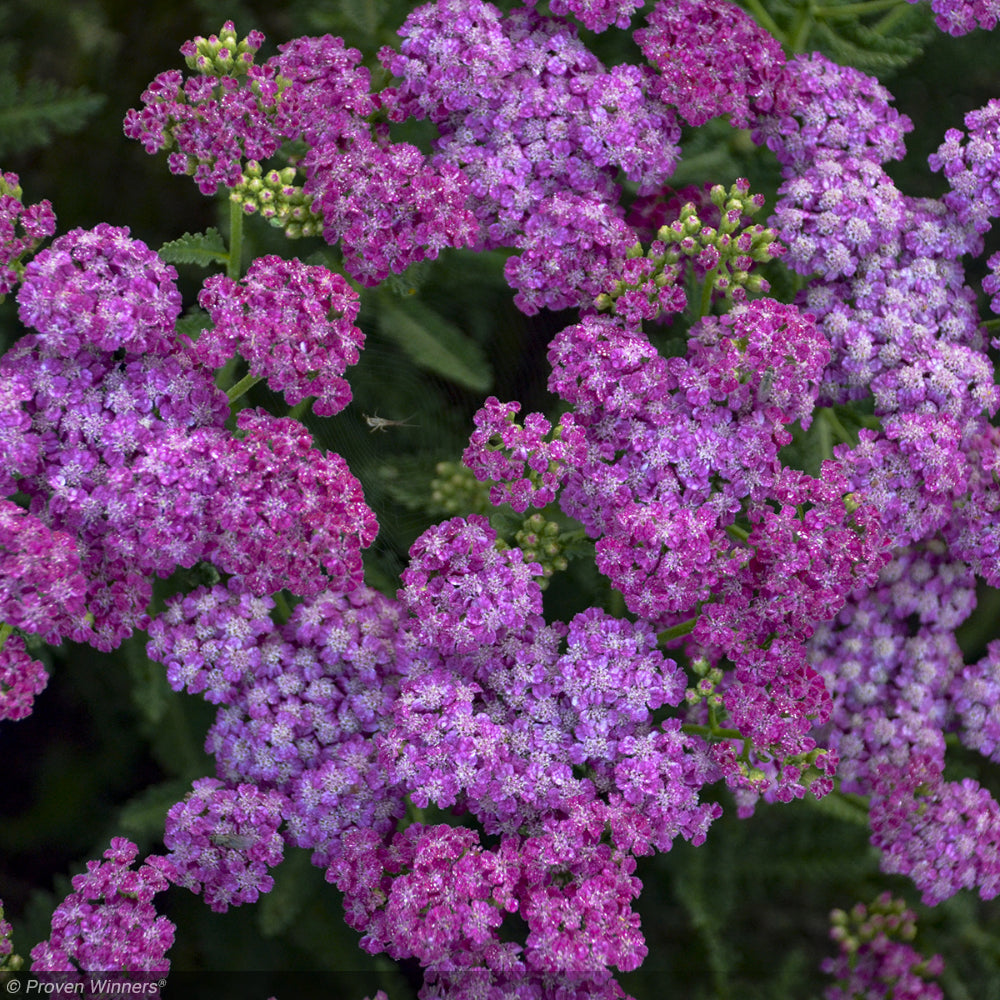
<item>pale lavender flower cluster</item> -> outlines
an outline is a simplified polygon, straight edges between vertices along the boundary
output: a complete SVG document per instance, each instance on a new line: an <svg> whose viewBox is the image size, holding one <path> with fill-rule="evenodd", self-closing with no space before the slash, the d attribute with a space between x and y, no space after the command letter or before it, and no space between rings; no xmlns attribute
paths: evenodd
<svg viewBox="0 0 1000 1000"><path fill-rule="evenodd" d="M181 296L175 284L177 272L140 241L132 239L128 229L101 223L91 230L76 229L58 238L27 265L18 295L18 309L21 322L37 331L40 349L53 356L72 356L85 346L109 353L122 349L132 355L165 354L173 347L175 323L181 312Z"/></svg>
<svg viewBox="0 0 1000 1000"><path fill-rule="evenodd" d="M31 949L32 972L76 972L120 970L136 973L169 971L166 954L174 942L175 925L164 916L157 915L152 898L167 889L172 872L170 863L162 857L150 856L135 871L131 867L138 854L138 847L124 838L114 838L104 855L105 861L88 861L86 873L72 877L73 891L56 909L53 915L51 936Z"/></svg>
<svg viewBox="0 0 1000 1000"><path fill-rule="evenodd" d="M881 165L904 154L903 136L913 125L890 106L891 94L873 78L815 55L790 61L785 72L798 103L786 117L761 115L755 123L754 138L774 151L786 176L772 222L789 246L788 264L802 274L817 274L801 294L802 303L813 313L829 338L835 356L823 380L822 400L840 402L864 397L880 377L896 380L903 356L931 358L938 369L950 366L949 358L936 359L942 339L982 352L985 340L978 328L974 292L966 287L959 257L981 246L970 221L959 218L940 202L901 195Z"/></svg>
<svg viewBox="0 0 1000 1000"><path fill-rule="evenodd" d="M192 792L170 809L166 818L164 843L168 850L169 876L172 883L201 894L213 912L226 912L230 906L256 902L260 894L270 892L274 883L269 871L283 859L284 839L277 831L282 819L282 796L275 791L265 792L250 784L240 784L234 789L226 788L220 780L206 778L194 781Z"/></svg>
<svg viewBox="0 0 1000 1000"><path fill-rule="evenodd" d="M1000 17L1000 2L996 0L930 0L931 8L935 16L935 23L939 29L955 37L964 35L978 28L989 31L995 28ZM908 0L913 4L919 0Z"/></svg>
<svg viewBox="0 0 1000 1000"><path fill-rule="evenodd" d="M1000 193L997 182L1000 171L1000 157L996 148L1000 140L1000 100L993 99L982 108L968 113L965 118L966 134L958 129L949 129L945 135L945 140L928 160L932 170L942 172L951 189L941 200L958 216L959 223L973 227L977 233L984 233L991 227L991 219L1000 216Z"/></svg>
<svg viewBox="0 0 1000 1000"><path fill-rule="evenodd" d="M795 176L819 161L832 156L838 158L848 156L882 163L902 158L905 152L904 135L913 129L912 121L891 106L892 95L877 79L849 66L841 66L819 53L796 55L785 64L782 82L790 107L771 111L762 107L750 124L754 141L767 146L787 171L786 176Z"/></svg>
<svg viewBox="0 0 1000 1000"><path fill-rule="evenodd" d="M673 106L689 125L699 125L725 113L735 128L747 128L755 114L768 112L780 115L786 112L783 70L785 59L780 44L741 8L725 0L660 0L647 16L648 27L635 31L635 39L646 59L658 70L650 89L666 104Z"/></svg>
<svg viewBox="0 0 1000 1000"><path fill-rule="evenodd" d="M646 93L648 80L636 67L620 66L607 71L566 22L519 9L504 17L491 3L462 0L438 0L415 10L400 29L400 52L385 48L380 55L385 67L402 80L397 89L398 113L431 120L439 130L437 161L461 167L469 179L473 207L480 224L477 245L484 247L515 246L523 253L508 260L506 276L518 294L514 300L523 311L582 305L603 289L607 269L635 240L621 219L614 179L617 168L647 191L662 183L672 171L679 132L671 110Z"/></svg>
<svg viewBox="0 0 1000 1000"><path fill-rule="evenodd" d="M994 762L1000 761L1000 640L993 640L988 645L986 654L977 662L965 666L959 675L954 678L952 694L954 701L954 708L960 722L959 734L963 743Z"/></svg>
<svg viewBox="0 0 1000 1000"><path fill-rule="evenodd" d="M912 877L928 903L940 902L962 888L976 888L985 899L1000 893L1000 866L996 821L1000 807L975 781L952 782L944 779L945 746L943 733L977 714L968 694L988 696L988 687L976 685L976 670L966 672L954 632L975 606L975 577L964 561L949 553L941 540L934 539L897 550L872 590L855 592L837 618L817 630L810 647L810 659L832 693L833 705L825 741L841 755L841 790L871 796L872 841L883 851L883 869Z"/></svg>
<svg viewBox="0 0 1000 1000"><path fill-rule="evenodd" d="M280 630L269 616L272 601L255 597L235 578L225 587L204 588L178 600L150 624L149 657L166 665L168 680L177 691L183 688L221 706L205 746L216 757L218 774L231 789L246 784L281 794L281 811L290 841L313 851L314 864L327 868L340 853L342 832L355 825L383 834L394 828L405 809L401 794L377 765L377 751L370 738L389 718L397 687L396 636L402 610L378 593L362 586L347 595L325 592L300 604Z"/></svg>
<svg viewBox="0 0 1000 1000"><path fill-rule="evenodd" d="M22 191L17 174L7 172L0 174L0 300L17 285L23 272L23 259L37 247L40 242L54 233L56 222L49 200L45 200L33 205L25 206L22 201Z"/></svg>
<svg viewBox="0 0 1000 1000"><path fill-rule="evenodd" d="M360 307L359 297L343 277L327 269L269 255L257 258L239 283L220 273L205 280L198 302L209 313L214 326L203 332L193 350L194 356L209 368L219 367L237 351L248 361L251 376L266 378L271 389L283 393L290 406L315 395L314 413L330 417L344 408L351 399L350 387L342 376L347 367L357 363L365 335L353 325Z"/></svg>

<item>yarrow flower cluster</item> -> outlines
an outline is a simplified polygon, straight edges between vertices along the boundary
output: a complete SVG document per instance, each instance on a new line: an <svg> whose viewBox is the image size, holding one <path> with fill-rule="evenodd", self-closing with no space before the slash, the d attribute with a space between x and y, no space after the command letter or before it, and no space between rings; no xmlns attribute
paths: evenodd
<svg viewBox="0 0 1000 1000"><path fill-rule="evenodd" d="M742 818L767 803L838 792L863 797L883 872L908 876L929 905L969 888L986 900L1000 894L1000 805L975 778L945 776L946 737L1000 762L1000 640L968 663L954 631L972 614L979 581L1000 588L1000 394L965 264L1000 211L1000 101L969 114L929 160L951 187L941 199L908 197L885 172L913 126L876 78L815 53L785 58L778 41L729 0L658 0L633 36L647 64L605 67L577 32L629 28L639 0L558 0L505 13L484 0L436 0L414 8L379 59L392 84L375 90L361 53L333 36L294 39L259 66L260 31L239 40L233 24L182 46L188 70L159 74L124 129L207 194L228 193L231 242L198 292L206 329L186 337L176 270L123 227L75 228L39 251L55 224L47 202L25 208L16 176L0 174L0 294L14 289L25 334L0 360L0 718L24 718L48 679L36 645L69 639L109 651L141 628L173 691L202 696L216 711L204 745L216 764L165 816L165 853L133 869L138 847L120 838L79 877L32 956L36 970L165 970L175 928L151 903L170 884L193 891L218 913L271 892L286 843L304 849L337 889L364 950L421 966L424 997L550 996L621 997L610 970L633 971L648 954L637 912L637 858L706 839L722 808L707 786L725 784ZM345 459L317 447L299 412L333 418L352 401L346 371L360 360L362 295L328 261L369 287L453 247L508 251L503 270L520 310L577 309L548 343L550 414L489 396L476 414L462 469L440 463L432 500L452 516L415 534L394 596L366 586L362 555L379 525ZM884 987L901 996L937 996L938 957L926 963L911 946L913 914L885 897L836 920L833 998ZM723 116L775 156L783 177L769 225L750 223L765 202L746 179L673 191L664 188L680 158L680 128ZM341 249L300 260L265 254L240 273L242 218L258 215L293 238L317 236ZM955 34L996 22L991 2L933 3L939 21ZM296 408L292 417L232 403L258 379ZM408 118L429 123L431 155L392 136ZM769 297L778 259L797 275L793 303ZM542 585L586 554L569 598ZM249 372L235 387L217 387L239 354ZM203 238L185 237L160 252L177 262ZM569 609L563 622L544 617L551 596ZM577 586L601 575L604 604ZM0 967L12 948L0 910Z"/></svg>
<svg viewBox="0 0 1000 1000"><path fill-rule="evenodd" d="M402 80L396 89L398 113L431 120L438 128L437 161L459 166L468 178L479 224L478 247L515 246L523 253L509 259L506 272L523 312L581 305L602 290L609 265L635 241L613 206L617 200L616 167L647 191L670 175L679 132L672 111L647 93L648 78L635 67L621 66L606 70L565 21L518 9L505 16L490 3L440 0L416 9L399 31L404 40L398 53L386 48L379 54L385 67Z"/></svg>
<svg viewBox="0 0 1000 1000"><path fill-rule="evenodd" d="M725 0L668 0L656 4L647 16L648 27L635 32L635 39L647 60L659 71L651 89L663 102L674 107L689 125L700 125L719 115L728 114L733 127L746 129L755 113L786 113L787 100L783 77L784 56L779 43L738 6Z"/></svg>
<svg viewBox="0 0 1000 1000"><path fill-rule="evenodd" d="M358 295L343 278L323 267L305 265L270 255L255 259L240 283L220 274L205 280L198 302L209 313L214 326L200 335L193 354L208 367L219 367L237 351L248 361L251 376L266 378L273 390L283 392L289 404L294 405L311 395L317 397L313 408L318 415L331 416L343 409L351 399L349 384L341 377L348 366L357 363L365 335L353 325L360 307Z"/></svg>
<svg viewBox="0 0 1000 1000"><path fill-rule="evenodd" d="M1000 16L1000 4L995 0L930 0L930 4L935 16L935 21L939 29L953 36L962 36L978 28L989 31L994 29ZM907 0L912 3L918 0Z"/></svg>
<svg viewBox="0 0 1000 1000"><path fill-rule="evenodd" d="M523 512L529 506L542 508L554 500L567 468L575 463L573 456L582 443L583 435L568 418L554 429L542 414L528 414L522 427L515 422L521 405L515 402L504 405L491 396L475 417L476 428L462 459L480 481L491 480L490 501L497 506L508 502L515 512ZM552 431L552 441L544 440Z"/></svg>
<svg viewBox="0 0 1000 1000"><path fill-rule="evenodd" d="M170 966L166 953L174 942L175 925L165 917L157 914L152 902L154 896L167 888L172 874L171 864L162 857L150 856L134 871L132 866L138 854L138 847L124 838L114 838L104 855L105 861L88 861L86 873L72 877L73 891L57 908L53 915L51 936L33 948L31 970L35 972L78 972L120 970L131 972L166 972Z"/></svg>
<svg viewBox="0 0 1000 1000"><path fill-rule="evenodd" d="M34 205L25 206L22 201L22 191L17 174L7 172L0 175L0 300L18 285L24 266L22 258L34 251L42 240L52 235L55 231L56 222L50 202L44 200Z"/></svg>
<svg viewBox="0 0 1000 1000"><path fill-rule="evenodd" d="M282 819L282 796L275 792L262 792L255 785L241 784L233 791L215 779L205 778L194 782L192 793L168 811L164 839L173 883L203 894L206 902L214 912L226 912L229 906L256 902L260 893L270 892L274 880L267 871L282 861L284 840L277 831Z"/></svg>
<svg viewBox="0 0 1000 1000"><path fill-rule="evenodd" d="M85 346L110 354L122 348L131 355L164 354L170 350L175 337L174 326L181 310L181 296L175 285L177 273L144 244L130 237L129 229L100 224L92 230L76 229L60 237L28 263L18 295L19 316L25 325L38 331L38 345L51 356L72 356Z"/></svg>
<svg viewBox="0 0 1000 1000"><path fill-rule="evenodd" d="M916 914L902 902L884 893L869 906L858 904L848 913L838 910L832 912L830 938L838 944L840 952L837 958L823 960L823 971L837 978L837 985L826 990L824 996L829 1000L845 1000L869 993L916 1000L940 1000L944 995L939 985L928 980L942 973L944 965L940 955L927 959L910 944L916 935Z"/></svg>

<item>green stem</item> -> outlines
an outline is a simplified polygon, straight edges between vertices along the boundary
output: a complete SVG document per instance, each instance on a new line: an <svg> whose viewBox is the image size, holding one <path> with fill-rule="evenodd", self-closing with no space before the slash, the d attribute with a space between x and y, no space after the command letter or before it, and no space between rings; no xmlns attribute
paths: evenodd
<svg viewBox="0 0 1000 1000"><path fill-rule="evenodd" d="M715 269L706 275L703 286L698 318L702 318L708 315L711 305L711 296L714 285L714 281L718 274L718 269Z"/></svg>
<svg viewBox="0 0 1000 1000"><path fill-rule="evenodd" d="M13 626L3 622L0 626L0 650L4 647L8 638L13 632Z"/></svg>
<svg viewBox="0 0 1000 1000"><path fill-rule="evenodd" d="M254 385L263 380L261 376L255 376L248 374L227 391L227 399L231 403L245 394Z"/></svg>
<svg viewBox="0 0 1000 1000"><path fill-rule="evenodd" d="M698 621L698 615L692 618L664 630L658 633L658 643L664 643L691 633Z"/></svg>
<svg viewBox="0 0 1000 1000"><path fill-rule="evenodd" d="M301 423L308 412L314 397L307 397L301 401L289 410L288 416Z"/></svg>
<svg viewBox="0 0 1000 1000"><path fill-rule="evenodd" d="M837 6L815 7L812 12L814 17L831 20L849 18L878 12L902 6L903 0L859 0L861 1Z"/></svg>
<svg viewBox="0 0 1000 1000"><path fill-rule="evenodd" d="M242 206L238 201L230 200L230 230L229 251L226 272L229 278L237 280L242 276L243 224L244 211Z"/></svg>
<svg viewBox="0 0 1000 1000"><path fill-rule="evenodd" d="M789 34L788 46L792 54L800 53L805 51L814 18L812 2L804 3Z"/></svg>
<svg viewBox="0 0 1000 1000"><path fill-rule="evenodd" d="M738 730L691 723L683 723L681 727L681 731L686 734L700 736L711 739L746 739Z"/></svg>
<svg viewBox="0 0 1000 1000"><path fill-rule="evenodd" d="M842 443L850 443L851 439L850 435L836 416L832 409L827 408L822 411L824 419L833 432L839 437Z"/></svg>
<svg viewBox="0 0 1000 1000"><path fill-rule="evenodd" d="M785 39L784 33L770 15L769 13L758 0L745 0L746 7L753 15L759 24L780 42L784 43Z"/></svg>
<svg viewBox="0 0 1000 1000"><path fill-rule="evenodd" d="M877 21L872 27L872 31L884 37L891 36L896 27L897 23L903 19L912 8L908 3L902 3Z"/></svg>
<svg viewBox="0 0 1000 1000"><path fill-rule="evenodd" d="M740 541L747 542L750 536L749 532L735 524L731 524L725 528L726 532L732 537Z"/></svg>

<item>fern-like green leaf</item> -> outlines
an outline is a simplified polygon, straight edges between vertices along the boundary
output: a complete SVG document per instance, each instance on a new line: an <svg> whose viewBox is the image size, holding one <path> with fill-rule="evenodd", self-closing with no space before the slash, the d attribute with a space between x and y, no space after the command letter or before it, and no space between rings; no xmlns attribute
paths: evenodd
<svg viewBox="0 0 1000 1000"><path fill-rule="evenodd" d="M103 105L105 98L84 89L63 89L55 81L31 79L21 84L11 72L1 72L0 77L0 158L22 153L33 148L46 145L57 135L75 132L84 127L92 115Z"/></svg>
<svg viewBox="0 0 1000 1000"><path fill-rule="evenodd" d="M224 264L228 262L229 254L222 236L216 228L210 228L204 233L186 234L178 239L164 244L158 251L159 256L167 263L176 264L193 264L207 268L213 264Z"/></svg>
<svg viewBox="0 0 1000 1000"><path fill-rule="evenodd" d="M378 297L378 320L381 331L404 351L419 366L457 384L479 392L487 391L492 383L492 373L489 363L480 348L455 325L417 299L408 300L403 305L395 295L381 293Z"/></svg>

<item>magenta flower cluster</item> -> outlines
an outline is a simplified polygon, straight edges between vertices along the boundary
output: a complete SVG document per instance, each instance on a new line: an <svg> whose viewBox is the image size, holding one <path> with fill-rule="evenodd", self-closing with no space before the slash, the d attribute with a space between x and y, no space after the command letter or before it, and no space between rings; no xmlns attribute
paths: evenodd
<svg viewBox="0 0 1000 1000"><path fill-rule="evenodd" d="M31 253L44 240L55 232L56 220L50 203L46 200L33 205L25 206L22 201L22 192L17 174L8 172L0 174L0 299L15 288L23 271L23 258Z"/></svg>
<svg viewBox="0 0 1000 1000"><path fill-rule="evenodd" d="M647 191L663 183L673 169L679 132L673 112L649 93L649 76L631 65L606 69L578 38L567 22L518 9L507 15L483 0L439 0L416 9L399 31L404 40L398 53L385 48L380 55L385 67L402 80L395 89L398 113L431 120L439 130L437 162L459 166L468 178L479 230L478 247L514 246L523 252L507 261L506 273L518 306L527 313L583 305L601 291L613 262L635 241L621 217L615 174L618 169Z"/></svg>
<svg viewBox="0 0 1000 1000"><path fill-rule="evenodd" d="M281 392L292 406L313 395L316 414L330 417L344 408L351 399L350 386L342 376L347 367L357 363L365 335L353 324L360 308L359 297L343 277L319 266L311 266L269 255L255 259L240 283L220 274L206 279L198 303L208 312L214 326L203 332L194 348L194 356L209 368L218 368L237 352L247 361L252 376L265 378L273 391Z"/></svg>
<svg viewBox="0 0 1000 1000"><path fill-rule="evenodd" d="M674 107L688 125L699 125L726 113L734 128L747 128L754 115L767 113L786 114L787 91L783 79L784 56L780 44L742 10L726 0L672 0L656 4L647 17L648 27L636 31L634 37L648 62L659 71L650 89L666 104Z"/></svg>
<svg viewBox="0 0 1000 1000"><path fill-rule="evenodd" d="M546 621L539 563L498 536L503 518L453 517L420 533L392 598L365 585L361 554L379 528L346 461L316 447L302 422L250 407L234 412L214 373L237 355L290 404L333 417L351 401L346 374L364 346L358 292L329 267L263 255L245 273L208 276L197 298L209 321L195 341L180 335L177 273L125 228L75 229L35 252L55 226L47 203L25 209L13 174L0 178L0 292L14 290L26 334L0 360L0 468L7 499L0 502L0 718L23 718L47 681L32 644L70 639L109 651L141 628L171 687L217 706L205 744L216 765L166 816L165 853L133 870L138 848L121 838L79 877L32 957L36 970L165 969L174 927L151 903L170 884L194 891L219 912L269 893L286 844L305 849L343 896L346 919L367 951L419 963L426 996L550 996L621 997L610 970L633 971L648 954L637 912L637 858L706 839L721 808L707 788L724 782L745 817L758 803L844 792L864 796L883 871L908 876L932 905L968 888L986 899L1000 894L1000 804L973 778L945 778L945 734L1000 762L1000 642L967 665L954 633L973 611L978 579L1000 588L1000 395L965 264L1000 211L1000 102L971 113L930 158L950 187L940 200L904 195L885 171L912 126L877 79L816 54L785 58L777 41L728 0L659 0L633 37L648 64L604 67L566 15L592 30L630 27L639 0L558 0L505 13L484 0L436 0L415 8L379 58L394 84L374 93L360 53L332 37L295 39L258 67L259 31L240 41L233 25L182 47L191 74L161 73L126 118L126 132L210 194L227 188L236 210L339 246L347 273L371 286L451 247L510 250L504 272L521 310L578 309L547 346L558 419L489 396L478 413L463 460L497 505L578 522L579 547L625 603L627 617L596 606ZM680 128L723 116L773 153L784 176L769 227L745 225L761 202L745 181L671 196L664 188L680 157ZM937 971L896 934L911 918L894 910L827 963L837 997L890 982L900 995L937 995L922 977ZM940 23L955 33L996 21L992 3L933 3ZM213 582L173 596L150 618L153 581L199 565ZM790 465L788 446L811 430L836 441L809 474ZM794 303L774 299L761 269L780 257L798 278ZM390 137L406 118L430 122L433 154ZM839 405L871 401L853 437L838 420ZM665 354L663 321L687 312L685 331Z"/></svg>
<svg viewBox="0 0 1000 1000"><path fill-rule="evenodd" d="M105 861L88 861L86 873L72 877L73 891L57 908L53 916L51 937L31 949L32 970L38 972L87 972L125 969L135 972L164 972L170 968L166 953L174 943L175 925L165 917L158 915L151 901L156 894L165 890L172 873L170 864L162 857L150 856L135 870L132 866L138 854L137 846L124 838L114 838L104 855Z"/></svg>

